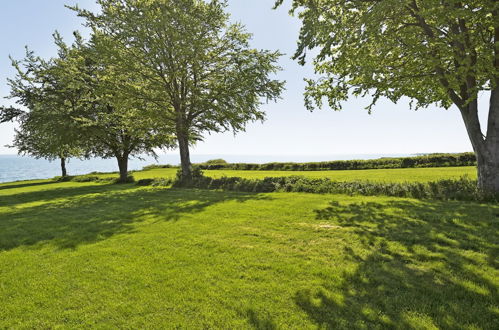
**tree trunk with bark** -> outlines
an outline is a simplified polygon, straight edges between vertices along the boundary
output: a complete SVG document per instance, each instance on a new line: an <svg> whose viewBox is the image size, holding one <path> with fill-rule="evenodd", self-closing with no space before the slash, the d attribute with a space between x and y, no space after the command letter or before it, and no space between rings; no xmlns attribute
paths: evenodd
<svg viewBox="0 0 499 330"><path fill-rule="evenodd" d="M477 154L478 172L478 182L480 189L489 192L499 194L499 85L491 93L490 100L487 133L484 143L483 149L484 150Z"/></svg>
<svg viewBox="0 0 499 330"><path fill-rule="evenodd" d="M478 116L478 101L474 100L464 107L460 107L461 113L472 145L477 159L478 188L487 193L499 194L499 87L497 87L491 92L487 131L485 137L482 131Z"/></svg>
<svg viewBox="0 0 499 330"><path fill-rule="evenodd" d="M179 104L174 108L176 108L177 117L176 120L176 134L180 155L181 166L182 174L181 181L186 184L192 180L192 167L190 159L189 142L189 130L186 123L185 113Z"/></svg>
<svg viewBox="0 0 499 330"><path fill-rule="evenodd" d="M128 155L124 154L125 155L120 155L116 157L118 162L119 170L119 174L120 176L119 181L122 183L126 183L128 180Z"/></svg>
<svg viewBox="0 0 499 330"><path fill-rule="evenodd" d="M499 160L497 156L499 145L496 144L495 146L491 146L490 149L495 149L495 152L489 152L492 150L487 150L486 155L477 155L478 187L483 191L492 193L499 194Z"/></svg>
<svg viewBox="0 0 499 330"><path fill-rule="evenodd" d="M60 161L62 177L67 177L66 160L66 158L62 157L61 156Z"/></svg>
<svg viewBox="0 0 499 330"><path fill-rule="evenodd" d="M182 133L177 134L177 138L179 145L180 155L182 174L182 181L187 182L191 181L192 177L192 168L190 159L189 142L187 135Z"/></svg>

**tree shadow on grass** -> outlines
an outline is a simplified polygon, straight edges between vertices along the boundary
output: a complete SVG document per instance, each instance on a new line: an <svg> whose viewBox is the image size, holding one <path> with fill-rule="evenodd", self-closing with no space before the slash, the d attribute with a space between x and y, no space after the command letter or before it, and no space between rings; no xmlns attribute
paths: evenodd
<svg viewBox="0 0 499 330"><path fill-rule="evenodd" d="M96 194L109 191L117 192L117 191L130 189L130 185L113 185L111 189L109 184L101 184L93 183L90 185L85 185L80 183L76 185L72 183L68 186L60 186L62 185L54 186L50 183L46 183L47 189L24 192L14 193L0 196L0 207L9 207L11 208L21 204L26 204L34 202L40 203L45 202L50 204L59 203L58 199L66 200L69 199L84 195Z"/></svg>
<svg viewBox="0 0 499 330"><path fill-rule="evenodd" d="M273 330L277 329L277 326L268 314L269 313L263 313L255 311L257 310L252 309L248 309L245 314L245 318L246 316L252 328L259 330Z"/></svg>
<svg viewBox="0 0 499 330"><path fill-rule="evenodd" d="M96 242L121 233L133 233L135 223L153 218L157 221L175 221L184 215L200 212L211 205L230 200L234 200L242 202L252 199L264 199L269 198L255 193L231 193L211 191L200 191L184 189L149 188L141 188L131 185L94 185L96 186L76 187L54 192L44 197L46 201L53 197L53 202L48 202L42 205L30 206L18 209L14 208L3 212L0 217L0 251L7 251L21 246L30 247L36 247L46 244L51 244L59 248L74 248L79 245ZM18 198L22 201L24 197L31 202L34 195L25 196L21 193ZM60 197L67 192L69 196L65 199Z"/></svg>
<svg viewBox="0 0 499 330"><path fill-rule="evenodd" d="M29 187L36 186L54 184L58 182L54 181L51 181L33 182L27 181L29 182L23 181L17 181L19 182L9 183L5 183L7 184L0 183L0 190L15 189Z"/></svg>
<svg viewBox="0 0 499 330"><path fill-rule="evenodd" d="M345 329L368 328L432 328L463 329L472 327L486 329L499 328L499 295L497 283L492 280L499 275L498 259L499 255L499 222L497 218L499 207L494 205L487 206L469 203L392 201L384 203L364 203L342 204L333 201L328 208L316 211L317 220L332 222L353 232L358 243L344 248L346 255L357 267L353 273L344 274L341 282L326 279L322 287L309 290L299 290L295 297L296 304L304 310L315 323L326 328Z"/></svg>

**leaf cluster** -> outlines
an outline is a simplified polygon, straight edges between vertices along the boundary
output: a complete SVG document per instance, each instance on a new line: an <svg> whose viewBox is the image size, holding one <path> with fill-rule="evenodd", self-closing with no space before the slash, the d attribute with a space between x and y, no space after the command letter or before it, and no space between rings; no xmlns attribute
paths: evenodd
<svg viewBox="0 0 499 330"><path fill-rule="evenodd" d="M320 79L309 79L305 97L307 106L311 111L315 106L322 107L324 98L328 100L329 106L336 110L341 109L341 104L352 94L358 96L372 95L373 102L368 109L382 96L395 102L405 95L414 100L416 109L434 103L447 108L454 104L461 108L476 99L479 91L490 90L497 86L499 74L499 46L496 41L499 28L499 2L491 0L294 0L291 12L303 20L295 59L305 64L308 50L319 52L312 62ZM275 6L283 4L281 0Z"/></svg>

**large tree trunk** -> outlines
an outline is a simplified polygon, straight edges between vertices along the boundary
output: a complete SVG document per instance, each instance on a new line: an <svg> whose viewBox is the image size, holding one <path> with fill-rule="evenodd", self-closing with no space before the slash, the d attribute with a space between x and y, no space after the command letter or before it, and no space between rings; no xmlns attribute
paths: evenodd
<svg viewBox="0 0 499 330"><path fill-rule="evenodd" d="M491 91L487 127L487 133L484 140L482 149L477 153L478 173L478 185L481 190L499 195L499 76L496 74L492 82L494 83L494 87ZM499 24L496 22L494 29L494 40L495 44L494 55L494 68L499 70ZM497 14L497 9L494 13Z"/></svg>
<svg viewBox="0 0 499 330"><path fill-rule="evenodd" d="M179 145L180 155L182 174L182 181L187 182L192 179L192 171L190 157L189 145L189 141L187 135L182 132L177 133L177 138Z"/></svg>
<svg viewBox="0 0 499 330"><path fill-rule="evenodd" d="M495 146L491 146L490 149L495 149L495 151L491 150L487 150L486 155L477 154L477 158L478 184L479 188L483 191L488 192L499 194L499 159L498 155L499 145L496 144Z"/></svg>
<svg viewBox="0 0 499 330"><path fill-rule="evenodd" d="M62 176L63 178L66 177L67 177L66 160L64 157L61 157L60 160Z"/></svg>
<svg viewBox="0 0 499 330"><path fill-rule="evenodd" d="M122 183L126 183L128 178L128 155L124 154L126 155L121 155L116 157L118 162L119 170L119 174L120 176L119 181Z"/></svg>
<svg viewBox="0 0 499 330"><path fill-rule="evenodd" d="M190 159L189 142L189 131L186 124L185 113L178 105L176 108L177 115L176 128L176 135L178 143L180 153L180 157L182 174L181 181L185 183L192 181L192 168Z"/></svg>
<svg viewBox="0 0 499 330"><path fill-rule="evenodd" d="M487 132L486 136L483 135L478 116L478 103L476 100L469 103L467 106L460 109L467 131L477 159L478 188L483 191L489 193L499 194L499 87L494 89L491 93L488 121Z"/></svg>
<svg viewBox="0 0 499 330"><path fill-rule="evenodd" d="M491 92L489 110L487 132L486 138L484 142L483 150L479 153L477 153L478 173L478 182L480 189L489 192L499 194L499 85L493 90Z"/></svg>

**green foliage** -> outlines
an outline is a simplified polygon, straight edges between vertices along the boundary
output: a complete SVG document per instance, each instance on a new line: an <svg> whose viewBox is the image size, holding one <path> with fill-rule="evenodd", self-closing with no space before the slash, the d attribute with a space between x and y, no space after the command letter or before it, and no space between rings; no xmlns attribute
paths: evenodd
<svg viewBox="0 0 499 330"><path fill-rule="evenodd" d="M404 95L417 101L417 107L425 107L435 102L447 109L453 102L459 107L465 107L470 101L475 100L480 90L489 90L496 87L499 71L495 60L498 51L494 31L499 28L497 17L499 2L492 0L464 1L446 0L387 0L371 1L335 0L293 0L292 12L296 13L303 23L295 56L303 64L309 49L317 49L317 55L314 61L315 72L323 77L317 80L307 80L306 104L309 109L323 104L323 98L327 98L329 105L336 110L341 109L341 102L347 99L351 93L360 96L373 93L373 105L381 96L396 102ZM278 0L277 6L284 1Z"/></svg>
<svg viewBox="0 0 499 330"><path fill-rule="evenodd" d="M201 168L201 167L197 166L193 166L191 169L191 173L190 177L186 177L183 172L183 171L182 167L177 170L175 179L174 184L175 187L195 187L199 185L198 181L202 181L205 177Z"/></svg>
<svg viewBox="0 0 499 330"><path fill-rule="evenodd" d="M263 170L268 171L272 170L279 171L312 171L335 170L346 170L379 169L409 168L432 167L443 167L472 166L476 165L476 156L472 153L463 153L461 154L432 154L424 156L397 158L383 158L371 160L357 160L337 161L304 163L273 163L259 164L237 163L232 164L226 163L206 163L198 164L199 168L210 170L228 169L233 170Z"/></svg>
<svg viewBox="0 0 499 330"><path fill-rule="evenodd" d="M63 176L65 177L58 176L53 178L53 181L58 182L71 182L86 183L90 182L101 183L114 184L135 183L134 175L129 174L125 181L120 178L105 176L90 175L72 176Z"/></svg>
<svg viewBox="0 0 499 330"><path fill-rule="evenodd" d="M78 123L72 119L76 114L74 101L79 91L69 88L67 81L61 73L61 68L55 59L47 61L35 56L33 52L27 49L25 57L22 61L12 60L12 65L17 72L16 76L8 80L11 90L9 98L15 99L17 104L27 110L22 110L14 108L0 108L0 122L15 121L19 124L12 147L17 148L19 154L28 155L38 158L45 158L51 160L58 158L83 157L85 152ZM54 34L56 42L60 39L59 34ZM64 56L61 51L60 56Z"/></svg>
<svg viewBox="0 0 499 330"><path fill-rule="evenodd" d="M148 165L143 167L142 170L144 171L156 169L164 169L175 168L176 166L168 164L163 165L159 164L151 164L153 165Z"/></svg>
<svg viewBox="0 0 499 330"><path fill-rule="evenodd" d="M155 148L173 146L173 136L167 128L146 113L154 105L131 96L121 89L116 87L122 81L141 82L125 72L117 72L113 59L107 56L110 49L117 49L116 45L95 29L90 41L86 41L76 32L73 45L67 45L57 33L54 35L59 57L46 61L27 51L26 57L22 62L12 61L19 74L15 78L10 80L11 97L16 99L18 103L28 108L27 112L16 117L20 124L14 143L20 153L52 159L57 157L66 158L73 156L96 156L104 158L115 157L118 161L123 182L128 182L126 176L129 157L139 156L146 154L155 156ZM12 117L12 110L4 109L0 117L5 120Z"/></svg>
<svg viewBox="0 0 499 330"><path fill-rule="evenodd" d="M154 178L150 178L148 179L144 179L138 180L136 184L139 186L155 186L159 187L172 186L176 180L175 179L167 178L160 178L152 179Z"/></svg>
<svg viewBox="0 0 499 330"><path fill-rule="evenodd" d="M227 165L229 164L226 160L222 159L213 159L197 165L202 166L212 166L223 165Z"/></svg>
<svg viewBox="0 0 499 330"><path fill-rule="evenodd" d="M13 121L20 117L20 116L24 115L25 112L21 110L14 107L8 107L0 106L0 123L4 123Z"/></svg>
<svg viewBox="0 0 499 330"><path fill-rule="evenodd" d="M77 36L77 41L71 46L65 45L61 39L57 41L60 51L64 53L64 58L58 61L68 85L83 96L78 102L79 114L75 119L84 129L85 136L89 151L92 155L105 158L114 157L118 159L126 160L131 156L139 156L144 154L155 155L154 148L172 146L172 136L166 127L161 125L150 117L147 112L152 105L142 100L132 97L123 90L117 87L122 80L138 82L132 75L125 72L117 72L116 65L108 55L110 49L117 50L117 46L96 29L88 42ZM103 43L107 48L103 49Z"/></svg>
<svg viewBox="0 0 499 330"><path fill-rule="evenodd" d="M201 172L196 171L196 176L188 182L184 182L180 172L174 181L161 179L147 179L139 181L141 185L169 186L205 189L219 189L233 191L266 193L271 192L300 192L326 194L340 194L374 196L384 196L403 197L421 199L446 200L476 201L499 202L499 195L485 193L477 188L476 180L465 177L455 180L444 180L425 182L402 182L398 183L392 182L352 181L335 181L325 178L310 178L299 176L267 177L263 179L252 179L237 177L225 177L215 178L203 176Z"/></svg>
<svg viewBox="0 0 499 330"><path fill-rule="evenodd" d="M276 65L281 53L250 48L250 36L240 24L231 24L225 10L228 4L224 1L178 0L152 0L148 1L126 0L98 0L101 11L97 14L75 7L71 8L87 20L88 25L102 34L99 48L108 53L107 57L112 61L117 77L123 76L133 78L118 80L114 87L140 100L151 104L149 115L155 122L163 124L175 133L180 151L184 175L189 175L189 145L201 139L207 132L242 131L248 122L264 120L264 114L260 109L261 103L276 100L283 90L283 83L271 78L280 68Z"/></svg>
<svg viewBox="0 0 499 330"><path fill-rule="evenodd" d="M372 96L372 102L367 108L369 112L380 98L386 98L395 103L405 97L411 98L411 106L417 109L436 104L447 109L454 105L459 109L478 162L478 184L481 190L499 193L499 68L499 1L491 0L457 1L452 0L292 0L291 14L296 13L302 22L297 51L294 56L303 66L309 50L316 54L313 63L317 79L306 79L305 106L310 110L322 107L325 100L332 109L341 110L343 102L351 96ZM480 123L478 96L483 91L490 91L487 125ZM276 8L285 1L276 0Z"/></svg>

